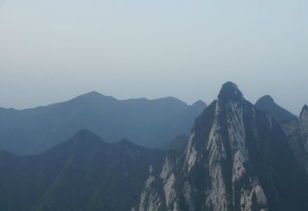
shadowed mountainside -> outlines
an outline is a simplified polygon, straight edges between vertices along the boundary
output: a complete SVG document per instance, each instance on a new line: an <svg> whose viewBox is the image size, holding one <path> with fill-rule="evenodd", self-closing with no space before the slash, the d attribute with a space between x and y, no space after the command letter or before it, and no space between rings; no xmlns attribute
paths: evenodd
<svg viewBox="0 0 308 211"><path fill-rule="evenodd" d="M39 155L18 157L4 151L0 152L0 210L19 211L37 211L50 210L65 211L110 210L127 211L131 207L136 204L149 170L150 165L156 168L160 169L163 161L164 151L147 149L136 145L127 140L123 140L118 143L113 144L105 143L98 136L87 130L82 130L69 140Z"/></svg>
<svg viewBox="0 0 308 211"><path fill-rule="evenodd" d="M274 99L270 96L268 95L266 95L262 97L255 103L255 105L257 108L270 114L276 121L281 122L285 122L295 120L298 118L295 115L283 108L279 105L275 103Z"/></svg>

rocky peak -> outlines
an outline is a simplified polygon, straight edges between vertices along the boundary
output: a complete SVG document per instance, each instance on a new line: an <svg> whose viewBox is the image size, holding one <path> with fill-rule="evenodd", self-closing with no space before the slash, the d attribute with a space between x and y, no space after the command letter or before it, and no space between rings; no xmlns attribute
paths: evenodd
<svg viewBox="0 0 308 211"><path fill-rule="evenodd" d="M243 95L241 91L240 91L235 83L231 82L226 82L222 87L218 96L218 101L220 102L224 102L226 103L230 101L239 101L243 99Z"/></svg>
<svg viewBox="0 0 308 211"><path fill-rule="evenodd" d="M162 186L154 187L146 191L144 196L148 196L148 201L156 201L156 205L143 210L172 210L176 211L189 210L208 210L233 211L238 210L245 211L260 210L264 211L271 210L305 210L308 204L297 204L307 196L305 177L298 165L289 147L287 139L277 123L271 117L256 109L252 104L245 100L242 93L234 83L228 82L223 85L218 97L218 100L209 105L195 122L192 132L183 154L174 160L166 159L160 178ZM290 171L296 174L289 173L284 170L287 165ZM162 198L155 197L153 193L158 195Z"/></svg>

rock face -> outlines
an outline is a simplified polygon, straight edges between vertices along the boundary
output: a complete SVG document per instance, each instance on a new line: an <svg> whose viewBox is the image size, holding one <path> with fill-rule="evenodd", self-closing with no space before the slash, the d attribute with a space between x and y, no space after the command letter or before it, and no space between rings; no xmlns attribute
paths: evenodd
<svg viewBox="0 0 308 211"><path fill-rule="evenodd" d="M282 127L284 131L287 135L289 139L290 144L295 155L299 162L305 169L308 174L308 106L306 105L305 105L302 110L298 119L293 121L282 123Z"/></svg>
<svg viewBox="0 0 308 211"><path fill-rule="evenodd" d="M306 177L304 171L297 162L292 152L287 139L280 126L271 116L259 110L245 99L235 84L227 81L223 86L219 94L218 99L208 106L196 121L191 135L184 151L180 154L172 152L167 155L160 176L151 175L141 196L139 210L203 211L215 211L286 210L308 210L307 196L308 197Z"/></svg>

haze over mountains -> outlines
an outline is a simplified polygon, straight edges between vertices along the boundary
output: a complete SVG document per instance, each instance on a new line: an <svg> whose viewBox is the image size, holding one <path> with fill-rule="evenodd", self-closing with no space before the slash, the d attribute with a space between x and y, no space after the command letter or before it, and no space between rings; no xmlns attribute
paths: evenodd
<svg viewBox="0 0 308 211"><path fill-rule="evenodd" d="M159 169L163 160L164 152L159 150L152 150L137 146L126 140L113 144L106 143L98 136L87 130L82 130L65 143L59 145L54 148L39 155L17 157L11 154L4 152L0 152L0 210L7 211L49 210L66 211L105 210L126 210L138 202L138 197L148 174L149 165Z"/></svg>
<svg viewBox="0 0 308 211"><path fill-rule="evenodd" d="M90 92L63 103L23 110L5 109L0 109L0 150L6 150L15 154L29 154L38 153L48 149L66 140L78 131L85 128L94 132L110 142L116 142L123 138L127 138L140 145L155 148L163 148L173 139L178 135L189 134L192 125L195 119L207 105L203 102L199 101L192 105L188 105L178 99L170 97L153 100L142 99L120 100L94 92Z"/></svg>
<svg viewBox="0 0 308 211"><path fill-rule="evenodd" d="M37 155L17 156L5 151L0 151L0 210L49 211L47 210L72 211L80 210L93 211L100 210L151 211L308 211L308 107L304 106L299 118L281 107L269 96L262 97L255 105L247 101L242 93L234 83L228 82L222 86L217 99L205 108L200 108L199 115L196 107L206 107L200 102L190 107L172 98L150 101L142 99L120 102L112 98L92 93L79 97L65 103L35 109L21 117L38 121L34 127L39 127L43 122L39 115L61 118L74 125L74 130L84 122L92 126L104 123L105 131L111 130L116 122L121 135L128 135L122 129L145 129L151 126L160 138L169 133L161 134L161 128L172 132L172 137L168 141L154 143L165 143L168 150L150 149L136 145L126 139L116 143L108 143L90 130L82 130L67 141L63 140L55 142L47 146L52 148ZM133 117L143 122L155 123L142 128L140 125L119 124L120 122ZM17 123L19 117L12 120L5 109L6 121L12 125ZM104 115L108 117L111 125L99 119ZM183 133L183 127L192 132L189 137ZM129 116L126 111L141 115L147 116ZM55 125L63 126L60 121L50 121ZM104 104L104 112L94 112L95 108L100 110ZM135 134L151 134L135 130ZM186 120L192 119L189 126ZM192 113L198 118L193 120ZM105 111L118 111L109 113ZM149 115L149 110L154 112ZM22 125L26 125L26 120ZM35 142L30 143L35 146Z"/></svg>

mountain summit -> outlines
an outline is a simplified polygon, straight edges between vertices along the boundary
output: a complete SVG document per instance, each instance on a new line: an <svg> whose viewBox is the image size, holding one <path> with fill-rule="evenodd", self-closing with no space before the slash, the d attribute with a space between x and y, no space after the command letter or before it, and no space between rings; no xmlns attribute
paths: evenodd
<svg viewBox="0 0 308 211"><path fill-rule="evenodd" d="M228 82L222 86L217 100L210 104L197 119L194 126L189 140L182 154L176 157L171 153L166 158L163 168L159 177L151 175L148 179L144 190L140 198L139 210L146 210L203 211L211 210L218 211L244 211L291 210L304 211L308 209L308 203L306 199L308 197L307 180L304 171L297 162L292 152L287 139L280 127L269 115L256 109L254 105L244 99L242 94L234 83Z"/></svg>
<svg viewBox="0 0 308 211"><path fill-rule="evenodd" d="M243 99L243 95L241 91L240 91L235 83L231 82L226 82L222 87L218 96L218 100L226 102L229 101L236 101L241 100Z"/></svg>
<svg viewBox="0 0 308 211"><path fill-rule="evenodd" d="M262 110L270 114L276 121L280 122L284 122L296 120L297 118L295 115L275 103L274 99L270 96L269 95L265 95L258 100L255 105L258 109Z"/></svg>
<svg viewBox="0 0 308 211"><path fill-rule="evenodd" d="M259 99L258 100L256 103L257 104L262 104L260 105L264 104L262 105L270 104L274 104L275 103L273 98L269 95L265 95L263 96Z"/></svg>

